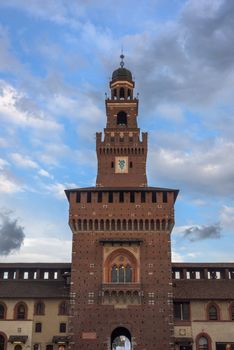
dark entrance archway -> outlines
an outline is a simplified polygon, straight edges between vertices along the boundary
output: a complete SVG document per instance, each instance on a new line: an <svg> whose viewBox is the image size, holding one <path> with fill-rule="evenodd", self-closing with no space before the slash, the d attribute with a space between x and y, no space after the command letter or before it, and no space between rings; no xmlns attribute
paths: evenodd
<svg viewBox="0 0 234 350"><path fill-rule="evenodd" d="M131 340L131 334L127 328L123 327L118 327L114 329L111 335L111 350L117 350L118 348L122 350L123 349L129 350L132 349Z"/></svg>
<svg viewBox="0 0 234 350"><path fill-rule="evenodd" d="M0 350L5 350L6 348L6 338L4 334L2 333L0 333Z"/></svg>

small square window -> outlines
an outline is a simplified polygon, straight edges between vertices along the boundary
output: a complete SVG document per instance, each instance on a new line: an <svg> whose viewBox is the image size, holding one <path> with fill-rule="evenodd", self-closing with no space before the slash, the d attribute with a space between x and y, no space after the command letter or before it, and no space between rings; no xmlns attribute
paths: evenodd
<svg viewBox="0 0 234 350"><path fill-rule="evenodd" d="M148 292L148 297L150 298L154 298L154 292L150 292L149 294Z"/></svg>
<svg viewBox="0 0 234 350"><path fill-rule="evenodd" d="M42 331L42 323L36 323L35 326L35 332L37 333L41 333Z"/></svg>
<svg viewBox="0 0 234 350"><path fill-rule="evenodd" d="M66 323L60 323L60 325L59 329L60 333L66 333Z"/></svg>
<svg viewBox="0 0 234 350"><path fill-rule="evenodd" d="M24 272L23 278L26 279L28 279L29 275L29 273L28 272Z"/></svg>
<svg viewBox="0 0 234 350"><path fill-rule="evenodd" d="M39 344L34 344L34 345L33 349L36 350L40 350L41 349L41 345Z"/></svg>

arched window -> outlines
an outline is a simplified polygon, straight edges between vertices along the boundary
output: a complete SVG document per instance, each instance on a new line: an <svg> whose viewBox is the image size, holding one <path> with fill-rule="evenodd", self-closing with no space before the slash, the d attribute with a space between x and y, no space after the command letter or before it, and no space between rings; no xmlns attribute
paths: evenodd
<svg viewBox="0 0 234 350"><path fill-rule="evenodd" d="M166 230L166 221L164 218L162 221L162 230Z"/></svg>
<svg viewBox="0 0 234 350"><path fill-rule="evenodd" d="M147 220L149 219L145 220L145 230L149 230L149 220Z"/></svg>
<svg viewBox="0 0 234 350"><path fill-rule="evenodd" d="M212 306L211 304L208 308L208 320L218 320L218 311L216 306L212 304Z"/></svg>
<svg viewBox="0 0 234 350"><path fill-rule="evenodd" d="M78 230L81 230L81 219L78 219Z"/></svg>
<svg viewBox="0 0 234 350"><path fill-rule="evenodd" d="M15 319L20 320L25 320L27 317L27 308L25 304L21 302L19 303L15 306Z"/></svg>
<svg viewBox="0 0 234 350"><path fill-rule="evenodd" d="M117 223L117 230L120 231L121 229L121 222L118 218Z"/></svg>
<svg viewBox="0 0 234 350"><path fill-rule="evenodd" d="M37 302L35 305L35 315L44 315L45 313L45 307L44 303L40 302Z"/></svg>
<svg viewBox="0 0 234 350"><path fill-rule="evenodd" d="M62 301L59 305L59 315L68 315L68 305L66 301Z"/></svg>
<svg viewBox="0 0 234 350"><path fill-rule="evenodd" d="M139 222L139 229L142 230L143 230L143 222L142 218Z"/></svg>
<svg viewBox="0 0 234 350"><path fill-rule="evenodd" d="M130 265L125 266L123 265L118 265L120 266L114 265L113 264L111 271L111 282L114 283L131 283L132 281L132 269Z"/></svg>
<svg viewBox="0 0 234 350"><path fill-rule="evenodd" d="M115 231L115 221L113 218L111 221L111 230Z"/></svg>
<svg viewBox="0 0 234 350"><path fill-rule="evenodd" d="M198 341L198 347L199 345L198 349L201 350L208 350L208 341L206 337L205 336L201 336Z"/></svg>
<svg viewBox="0 0 234 350"><path fill-rule="evenodd" d="M89 223L89 230L93 230L93 222L90 218Z"/></svg>
<svg viewBox="0 0 234 350"><path fill-rule="evenodd" d="M83 230L85 230L86 232L87 228L87 221L86 218L83 222Z"/></svg>
<svg viewBox="0 0 234 350"><path fill-rule="evenodd" d="M134 230L138 230L138 222L136 218L134 221Z"/></svg>
<svg viewBox="0 0 234 350"><path fill-rule="evenodd" d="M0 306L0 320L4 320L6 317L6 309L5 305L1 303Z"/></svg>
<svg viewBox="0 0 234 350"><path fill-rule="evenodd" d="M117 125L127 125L127 116L126 112L122 111L120 111L117 115Z"/></svg>
<svg viewBox="0 0 234 350"><path fill-rule="evenodd" d="M160 221L158 218L156 221L156 230L159 231L160 229Z"/></svg>
<svg viewBox="0 0 234 350"><path fill-rule="evenodd" d="M95 218L94 225L95 230L98 230L99 229L98 220L96 219Z"/></svg>
<svg viewBox="0 0 234 350"><path fill-rule="evenodd" d="M132 228L132 220L129 219L128 222L128 230L130 230L131 232Z"/></svg>
<svg viewBox="0 0 234 350"><path fill-rule="evenodd" d="M0 350L5 350L6 348L6 337L4 333L0 333Z"/></svg>
<svg viewBox="0 0 234 350"><path fill-rule="evenodd" d="M117 249L110 254L107 258L105 262L104 268L105 272L104 283L138 283L139 278L139 274L138 265L136 257L132 253L125 249L121 248L122 249Z"/></svg>
<svg viewBox="0 0 234 350"><path fill-rule="evenodd" d="M100 221L100 230L103 231L104 229L104 221L102 218Z"/></svg>

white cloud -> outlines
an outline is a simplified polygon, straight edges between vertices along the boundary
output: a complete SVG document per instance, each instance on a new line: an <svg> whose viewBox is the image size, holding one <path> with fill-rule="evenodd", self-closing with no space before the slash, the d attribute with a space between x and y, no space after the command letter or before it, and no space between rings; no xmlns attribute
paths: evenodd
<svg viewBox="0 0 234 350"><path fill-rule="evenodd" d="M39 167L38 164L29 157L25 155L23 155L19 153L12 153L11 156L11 158L15 164L21 167L27 168L31 168L36 169Z"/></svg>
<svg viewBox="0 0 234 350"><path fill-rule="evenodd" d="M53 175L50 174L50 173L43 169L40 169L38 172L39 175L45 177L52 179L53 179Z"/></svg>
<svg viewBox="0 0 234 350"><path fill-rule="evenodd" d="M151 173L153 177L160 177L163 181L167 181L177 187L188 190L191 193L199 193L200 195L209 194L220 196L226 195L228 196L232 196L234 189L234 184L233 180L234 176L234 170L233 166L234 162L234 143L226 141L222 139L217 139L211 145L206 142L196 142L191 140L190 149L179 150L173 149L173 145L169 148L163 148L150 152ZM157 164L157 174L152 174L154 170L154 164Z"/></svg>
<svg viewBox="0 0 234 350"><path fill-rule="evenodd" d="M156 114L160 116L161 118L171 120L176 122L180 122L183 121L184 117L183 116L183 110L178 105L168 104L162 104L158 106L156 110Z"/></svg>
<svg viewBox="0 0 234 350"><path fill-rule="evenodd" d="M57 238L51 237L48 240L48 237L41 237L33 238L25 237L24 244L19 251L13 253L6 257L0 257L0 262L20 262L18 261L25 262L71 262L71 240L61 240Z"/></svg>
<svg viewBox="0 0 234 350"><path fill-rule="evenodd" d="M230 229L233 233L234 227L234 207L224 206L223 206L220 212L220 219L222 224L225 228Z"/></svg>
<svg viewBox="0 0 234 350"><path fill-rule="evenodd" d="M87 123L95 123L101 119L103 115L103 111L99 109L98 105L94 103L92 96L78 92L74 97L63 94L56 94L48 101L48 108L51 113L65 116L69 118L75 118L75 120L82 120Z"/></svg>
<svg viewBox="0 0 234 350"><path fill-rule="evenodd" d="M55 197L60 200L64 200L65 198L65 189L72 188L76 188L80 187L73 183L62 183L57 182L47 185L44 186L48 192L52 194Z"/></svg>
<svg viewBox="0 0 234 350"><path fill-rule="evenodd" d="M56 23L60 25L67 25L74 28L78 29L80 26L79 16L82 15L84 6L82 2L70 1L65 3L61 0L51 0L47 2L43 0L30 1L24 0L19 1L17 0L9 0L3 5L5 6L19 8L17 9L22 10L35 17L50 21Z"/></svg>
<svg viewBox="0 0 234 350"><path fill-rule="evenodd" d="M4 159L0 158L0 170L2 170L7 166L9 165L9 162Z"/></svg>
<svg viewBox="0 0 234 350"><path fill-rule="evenodd" d="M172 262L183 262L184 260L182 254L179 253L173 250L172 251Z"/></svg>
<svg viewBox="0 0 234 350"><path fill-rule="evenodd" d="M23 93L18 91L12 86L8 84L3 81L0 81L0 119L9 123L9 122L21 127L29 127L35 129L40 129L44 131L49 130L60 131L62 126L52 119L49 115L45 115L42 111L37 111L33 112L27 109L26 97Z"/></svg>
<svg viewBox="0 0 234 350"><path fill-rule="evenodd" d="M24 191L24 187L19 181L19 180L14 177L10 172L4 171L0 173L0 193L9 193L7 194L13 193L20 192Z"/></svg>

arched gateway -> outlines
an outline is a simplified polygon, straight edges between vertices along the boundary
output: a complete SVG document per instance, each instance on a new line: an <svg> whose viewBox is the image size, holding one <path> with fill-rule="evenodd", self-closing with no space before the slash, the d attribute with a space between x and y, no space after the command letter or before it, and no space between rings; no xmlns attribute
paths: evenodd
<svg viewBox="0 0 234 350"><path fill-rule="evenodd" d="M132 349L131 340L132 339L131 334L127 328L123 327L118 327L114 329L111 335L111 350L117 350L119 346L122 349L126 350L130 350Z"/></svg>

